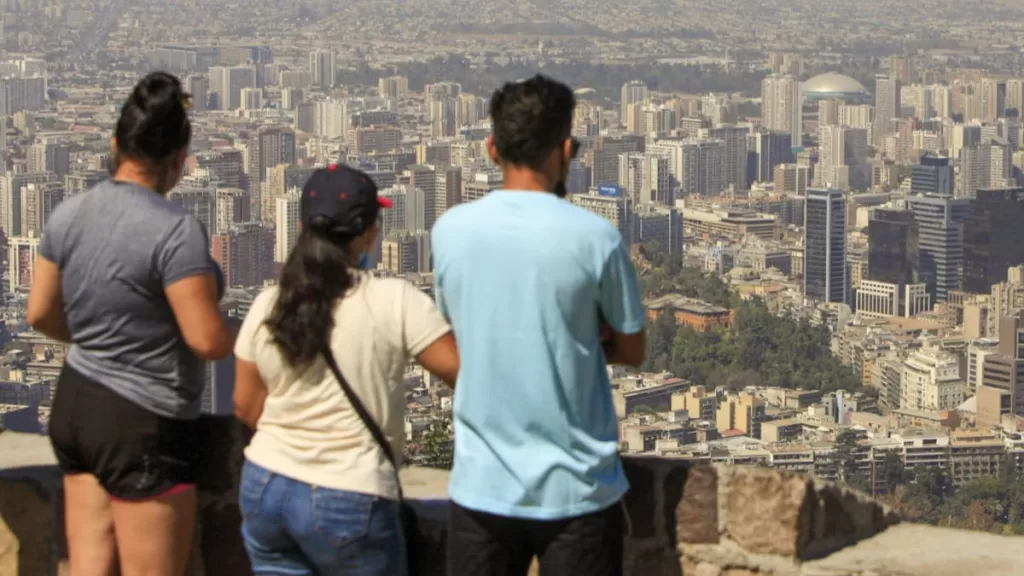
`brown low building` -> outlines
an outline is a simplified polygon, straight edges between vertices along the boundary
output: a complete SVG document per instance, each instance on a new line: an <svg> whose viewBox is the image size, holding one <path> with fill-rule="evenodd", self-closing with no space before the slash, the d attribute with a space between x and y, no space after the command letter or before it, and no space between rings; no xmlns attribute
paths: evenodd
<svg viewBox="0 0 1024 576"><path fill-rule="evenodd" d="M707 331L716 326L726 328L731 327L735 313L728 309L695 299L675 294L671 294L645 302L648 317L652 322L657 320L663 313L668 312L673 313L677 325L686 325L698 331Z"/></svg>

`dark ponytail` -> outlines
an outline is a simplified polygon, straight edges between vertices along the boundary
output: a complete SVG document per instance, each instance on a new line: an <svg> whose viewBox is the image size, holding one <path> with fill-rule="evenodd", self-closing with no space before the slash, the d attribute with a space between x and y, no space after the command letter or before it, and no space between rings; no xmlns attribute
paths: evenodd
<svg viewBox="0 0 1024 576"><path fill-rule="evenodd" d="M116 126L117 156L125 156L148 163L153 167L159 180L164 181L175 154L190 143L191 127L187 111L192 97L183 91L182 83L173 75L163 72L153 72L142 79L135 87L123 106Z"/></svg>
<svg viewBox="0 0 1024 576"><path fill-rule="evenodd" d="M277 301L267 324L273 339L291 366L297 368L306 366L314 360L328 343L334 326L333 312L335 304L354 283L349 268L353 259L349 247L352 237L333 234L330 228L318 226L311 227L302 231L283 268Z"/></svg>

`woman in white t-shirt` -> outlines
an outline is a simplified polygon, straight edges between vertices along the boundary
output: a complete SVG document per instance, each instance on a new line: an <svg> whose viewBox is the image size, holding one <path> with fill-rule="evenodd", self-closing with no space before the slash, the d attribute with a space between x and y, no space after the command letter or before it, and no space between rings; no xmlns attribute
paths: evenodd
<svg viewBox="0 0 1024 576"><path fill-rule="evenodd" d="M378 229L379 209L390 207L367 174L345 166L334 166L315 172L304 187L300 205L301 231L283 271L280 286L265 290L255 299L238 335L235 398L236 415L256 430L248 449L240 489L244 539L255 573L346 574L404 576L407 572L404 536L399 519L399 487L395 468L349 401L323 356L326 343L343 376L387 439L392 453L401 458L404 436L404 370L411 357L452 386L458 373L458 353L450 328L429 297L404 280L375 278L363 270Z"/></svg>

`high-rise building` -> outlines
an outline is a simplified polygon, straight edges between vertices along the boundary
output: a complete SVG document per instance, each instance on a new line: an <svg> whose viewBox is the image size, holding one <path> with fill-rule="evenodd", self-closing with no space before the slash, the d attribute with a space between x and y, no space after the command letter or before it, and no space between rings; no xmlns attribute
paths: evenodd
<svg viewBox="0 0 1024 576"><path fill-rule="evenodd" d="M793 162L791 135L781 134L766 131L748 135L748 153L747 182L768 182L773 181L776 166Z"/></svg>
<svg viewBox="0 0 1024 576"><path fill-rule="evenodd" d="M777 165L774 170L773 177L774 190L776 194L785 195L805 196L810 182L810 170L808 167L790 163Z"/></svg>
<svg viewBox="0 0 1024 576"><path fill-rule="evenodd" d="M1006 140L1001 140L964 147L961 151L961 197L973 198L979 189L998 188L1011 185L1010 177L1012 172L1011 150Z"/></svg>
<svg viewBox="0 0 1024 576"><path fill-rule="evenodd" d="M620 106L620 121L624 126L628 117L628 109L631 104L642 103L649 97L649 90L647 86L643 81L636 80L625 83L621 89Z"/></svg>
<svg viewBox="0 0 1024 576"><path fill-rule="evenodd" d="M206 231L208 235L212 233L216 224L216 190L212 188L195 188L184 186L178 186L169 194L168 199L196 217Z"/></svg>
<svg viewBox="0 0 1024 576"><path fill-rule="evenodd" d="M318 49L309 53L309 68L311 75L312 84L317 87L324 89L328 89L336 86L337 64L337 55L335 51Z"/></svg>
<svg viewBox="0 0 1024 576"><path fill-rule="evenodd" d="M230 67L218 66L210 68L209 72L211 92L215 94L216 104L216 109L225 110L236 110L242 107L241 93L244 88L255 88L257 84L257 72L255 66L234 66Z"/></svg>
<svg viewBox="0 0 1024 576"><path fill-rule="evenodd" d="M269 126L260 128L250 141L248 151L248 160L250 183L250 198L252 202L252 218L269 224L273 222L274 212L274 197L269 194L264 194L262 184L267 181L269 168L283 164L294 164L296 160L296 142L295 133L291 128L282 126Z"/></svg>
<svg viewBox="0 0 1024 576"><path fill-rule="evenodd" d="M916 80L913 62L908 56L892 56L888 58L888 70L891 77L899 81L904 85L911 84Z"/></svg>
<svg viewBox="0 0 1024 576"><path fill-rule="evenodd" d="M683 225L681 215L677 209L653 204L639 204L634 206L633 220L631 227L633 236L632 243L641 244L656 242L662 252L671 255L681 255L683 247Z"/></svg>
<svg viewBox="0 0 1024 576"><path fill-rule="evenodd" d="M576 194L571 197L572 203L577 206L607 219L622 235L626 241L632 238L632 202L621 191L617 186L606 187L602 186L603 193L594 190L586 194Z"/></svg>
<svg viewBox="0 0 1024 576"><path fill-rule="evenodd" d="M420 190L423 195L423 220L416 228L407 227L410 231L419 229L430 230L444 212L459 203L461 184L461 169L454 166L413 165L408 167L403 174L403 180L407 180L409 185ZM417 219L409 222L421 222Z"/></svg>
<svg viewBox="0 0 1024 576"><path fill-rule="evenodd" d="M190 174L204 169L209 171L211 179L217 181L220 186L231 188L243 188L244 178L244 160L242 151L232 148L220 148L212 150L200 152L195 155L194 160L190 159L188 171Z"/></svg>
<svg viewBox="0 0 1024 576"><path fill-rule="evenodd" d="M63 200L65 195L62 183L55 181L50 181L39 183L27 183L21 189L21 233L41 236L53 211Z"/></svg>
<svg viewBox="0 0 1024 576"><path fill-rule="evenodd" d="M749 184L747 178L747 161L749 128L742 126L718 126L708 130L708 135L710 139L722 141L725 146L723 162L723 182L724 186L738 192L749 190Z"/></svg>
<svg viewBox="0 0 1024 576"><path fill-rule="evenodd" d="M943 197L952 197L954 193L955 180L953 167L950 165L949 158L926 154L921 157L920 162L912 167L911 178L911 194L916 195L933 195Z"/></svg>
<svg viewBox="0 0 1024 576"><path fill-rule="evenodd" d="M911 211L904 210L877 209L872 212L868 227L869 244L867 273L857 290L857 314L869 316L912 316L929 308L929 300L926 284L920 283L919 272L918 225Z"/></svg>
<svg viewBox="0 0 1024 576"><path fill-rule="evenodd" d="M842 190L834 189L818 189L812 188L807 190L804 223L804 291L805 297L824 302L846 303L848 294L846 263L846 214L845 199Z"/></svg>
<svg viewBox="0 0 1024 576"><path fill-rule="evenodd" d="M873 143L878 146L884 143L884 139L895 131L895 120L901 116L901 81L889 75L879 74L876 78L875 101L875 115L872 136Z"/></svg>
<svg viewBox="0 0 1024 576"><path fill-rule="evenodd" d="M44 142L30 146L27 155L27 172L52 172L61 178L70 172L70 146L62 143Z"/></svg>
<svg viewBox="0 0 1024 576"><path fill-rule="evenodd" d="M1024 115L1024 79L1009 79L1006 83L1006 111L1016 110L1019 117Z"/></svg>
<svg viewBox="0 0 1024 576"><path fill-rule="evenodd" d="M964 255L963 240L963 224L969 215L970 205L969 200L931 196L912 196L907 198L908 205L918 224L919 275L921 281L927 285L932 304L947 302L950 291L960 290L961 270Z"/></svg>
<svg viewBox="0 0 1024 576"><path fill-rule="evenodd" d="M211 236L211 253L214 259L222 268L227 286L251 287L262 285L264 281L273 277L274 265L274 246L275 240L274 231L263 227L260 222L249 222L235 225L228 233Z"/></svg>
<svg viewBox="0 0 1024 576"><path fill-rule="evenodd" d="M244 110L257 110L263 108L263 91L259 88L242 88L240 96L241 108Z"/></svg>
<svg viewBox="0 0 1024 576"><path fill-rule="evenodd" d="M869 247L867 279L876 281L898 284L909 284L918 283L919 277L918 224L912 212L906 210L876 209L872 211L868 226Z"/></svg>
<svg viewBox="0 0 1024 576"><path fill-rule="evenodd" d="M864 190L871 186L871 169L868 163L867 131L863 129L842 127L834 125L819 126L819 161L814 173L815 185L845 189Z"/></svg>
<svg viewBox="0 0 1024 576"><path fill-rule="evenodd" d="M8 276L11 292L16 292L30 287L41 237L34 234L29 234L24 236L17 236L9 237L7 242L8 246Z"/></svg>
<svg viewBox="0 0 1024 576"><path fill-rule="evenodd" d="M301 189L292 187L284 196L275 198L275 255L274 260L279 263L286 262L289 255L297 240L299 232Z"/></svg>
<svg viewBox="0 0 1024 576"><path fill-rule="evenodd" d="M31 183L40 186L55 184L60 181L56 174L51 172L31 172L27 173L7 173L0 182L0 224L3 228L5 236L26 236L31 230L25 224L24 220L26 213L23 209L24 195L23 188ZM28 214L34 214L44 209L35 205L29 209Z"/></svg>
<svg viewBox="0 0 1024 576"><path fill-rule="evenodd" d="M635 203L668 205L672 205L672 179L669 168L669 158L651 154L629 153L620 156L619 185L627 196Z"/></svg>
<svg viewBox="0 0 1024 576"><path fill-rule="evenodd" d="M409 87L408 78L404 76L393 76L389 77L383 77L378 80L378 92L380 97L390 99L399 99L406 98L409 93Z"/></svg>
<svg viewBox="0 0 1024 576"><path fill-rule="evenodd" d="M982 119L986 122L993 122L1000 118L1005 116L1007 91L1007 84L1005 80L990 78L986 78L981 80L981 93Z"/></svg>
<svg viewBox="0 0 1024 576"><path fill-rule="evenodd" d="M382 241L380 262L383 268L394 274L425 273L430 271L431 259L429 233L425 231L392 230Z"/></svg>
<svg viewBox="0 0 1024 576"><path fill-rule="evenodd" d="M239 188L232 188L220 187L216 189L214 210L215 214L213 226L209 231L209 235L226 234L234 225L251 221L251 204L248 193Z"/></svg>
<svg viewBox="0 0 1024 576"><path fill-rule="evenodd" d="M803 101L800 82L793 76L772 75L762 80L762 107L763 125L773 132L790 135L794 146L802 145L803 140L802 113Z"/></svg>
<svg viewBox="0 0 1024 576"><path fill-rule="evenodd" d="M768 57L770 70L772 74L790 75L796 77L801 77L804 72L804 58L802 54L790 52L771 52Z"/></svg>
<svg viewBox="0 0 1024 576"><path fill-rule="evenodd" d="M964 253L963 268L964 290L975 293L990 293L992 286L1002 281L1008 268L1024 263L1024 188L1007 188L1003 189L983 189L978 191L963 229Z"/></svg>
<svg viewBox="0 0 1024 576"><path fill-rule="evenodd" d="M199 112L207 110L210 88L210 82L208 76L201 74L192 74L185 79L184 86L186 92L191 95L191 111L195 112Z"/></svg>
<svg viewBox="0 0 1024 576"><path fill-rule="evenodd" d="M380 236L386 236L393 230L405 230L410 231L429 230L426 226L427 210L428 206L425 192L420 188L410 184L402 184L380 190L380 195L390 199L393 203L392 209L382 211L381 216L382 227Z"/></svg>

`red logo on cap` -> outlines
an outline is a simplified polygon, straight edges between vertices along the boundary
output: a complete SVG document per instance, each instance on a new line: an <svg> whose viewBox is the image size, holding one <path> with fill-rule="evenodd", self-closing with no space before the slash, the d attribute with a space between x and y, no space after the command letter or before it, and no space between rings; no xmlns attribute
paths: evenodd
<svg viewBox="0 0 1024 576"><path fill-rule="evenodd" d="M334 171L337 169L337 165L336 164L332 164L328 166L328 170L330 171Z"/></svg>
<svg viewBox="0 0 1024 576"><path fill-rule="evenodd" d="M314 190L310 190L309 195L311 197L315 197L316 195L316 191Z"/></svg>
<svg viewBox="0 0 1024 576"><path fill-rule="evenodd" d="M342 193L338 196L341 197L339 198L343 200L347 198L347 194L346 193Z"/></svg>

